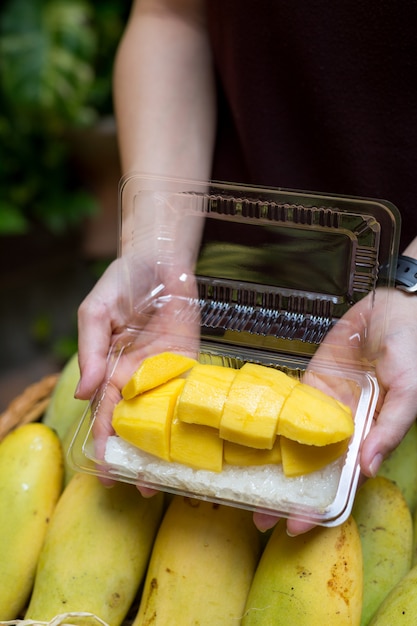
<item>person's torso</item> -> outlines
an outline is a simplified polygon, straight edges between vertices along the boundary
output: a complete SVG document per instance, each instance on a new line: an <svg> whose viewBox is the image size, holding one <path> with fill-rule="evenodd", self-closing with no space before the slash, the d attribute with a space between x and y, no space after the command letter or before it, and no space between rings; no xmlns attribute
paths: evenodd
<svg viewBox="0 0 417 626"><path fill-rule="evenodd" d="M213 178L238 182L387 199L399 207L406 224L414 227L417 235L417 214L414 197L417 190L417 0L372 0L312 0L307 3L301 0L207 0L209 30L219 84L219 131L213 169Z"/></svg>

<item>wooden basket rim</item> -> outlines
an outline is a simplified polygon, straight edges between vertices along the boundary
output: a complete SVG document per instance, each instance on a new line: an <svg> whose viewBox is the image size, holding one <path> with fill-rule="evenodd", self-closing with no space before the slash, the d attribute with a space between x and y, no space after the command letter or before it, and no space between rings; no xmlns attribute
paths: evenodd
<svg viewBox="0 0 417 626"><path fill-rule="evenodd" d="M0 414L0 442L10 432L17 427L24 424L39 420L41 418L49 404L52 394L61 373L56 373L48 375L26 387L23 392L11 401L4 412Z"/></svg>

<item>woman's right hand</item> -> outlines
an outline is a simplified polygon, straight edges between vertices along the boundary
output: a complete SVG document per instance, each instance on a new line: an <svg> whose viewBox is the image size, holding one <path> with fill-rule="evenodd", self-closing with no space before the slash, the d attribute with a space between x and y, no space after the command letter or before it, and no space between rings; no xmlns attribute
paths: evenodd
<svg viewBox="0 0 417 626"><path fill-rule="evenodd" d="M145 357L162 351L175 351L195 356L198 350L199 332L199 313L194 275L188 268L160 264L136 257L122 257L112 263L80 306L78 314L79 334L79 361L81 376L76 392L76 398L89 399L93 397L92 408L94 415L94 440L98 458L102 458L108 436L112 434L111 420L114 407L121 398L121 389Z"/></svg>

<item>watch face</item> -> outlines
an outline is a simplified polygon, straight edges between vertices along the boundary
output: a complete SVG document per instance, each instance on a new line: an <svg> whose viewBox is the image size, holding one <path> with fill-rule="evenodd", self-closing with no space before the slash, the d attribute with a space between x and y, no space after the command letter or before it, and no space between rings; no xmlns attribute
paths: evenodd
<svg viewBox="0 0 417 626"><path fill-rule="evenodd" d="M396 285L398 288L411 293L417 292L417 260L406 256L399 256L397 262L396 279Z"/></svg>

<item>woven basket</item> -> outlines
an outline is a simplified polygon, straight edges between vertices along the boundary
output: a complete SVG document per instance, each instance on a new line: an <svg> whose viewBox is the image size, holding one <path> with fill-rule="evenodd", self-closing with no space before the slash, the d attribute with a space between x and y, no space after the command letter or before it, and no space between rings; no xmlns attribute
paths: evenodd
<svg viewBox="0 0 417 626"><path fill-rule="evenodd" d="M59 372L45 377L39 381L28 386L21 394L11 401L7 408L0 416L0 441L12 430L18 426L41 419L49 403L53 391L59 377Z"/></svg>

